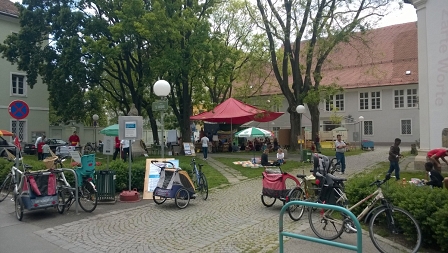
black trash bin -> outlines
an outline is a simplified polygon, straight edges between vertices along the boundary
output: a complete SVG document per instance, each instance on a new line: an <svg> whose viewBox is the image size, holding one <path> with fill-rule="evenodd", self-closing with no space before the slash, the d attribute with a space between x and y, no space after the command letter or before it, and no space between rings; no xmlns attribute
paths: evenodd
<svg viewBox="0 0 448 253"><path fill-rule="evenodd" d="M100 170L97 175L97 186L98 198L98 202L115 202L115 171L109 170Z"/></svg>

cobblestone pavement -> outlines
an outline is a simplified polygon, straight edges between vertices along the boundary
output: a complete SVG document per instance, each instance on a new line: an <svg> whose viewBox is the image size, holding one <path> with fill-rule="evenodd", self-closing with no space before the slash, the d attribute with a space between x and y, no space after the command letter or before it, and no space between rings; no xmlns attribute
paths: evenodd
<svg viewBox="0 0 448 253"><path fill-rule="evenodd" d="M239 177L240 181L227 188L212 190L207 201L198 198L191 201L186 209L181 210L176 207L173 200L167 200L163 205L156 205L150 200L147 204L132 208L115 211L34 232L39 236L71 252L221 252L270 252L276 250L278 246L278 218L282 204L278 201L273 207L267 208L263 206L260 199L261 185L261 179L245 180ZM388 148L377 148L373 151L357 156L347 156L347 176L360 171L381 161L386 161ZM309 226L306 218L293 223L287 215L283 218L285 231L295 232L302 231ZM221 167L220 163L213 159L213 165Z"/></svg>

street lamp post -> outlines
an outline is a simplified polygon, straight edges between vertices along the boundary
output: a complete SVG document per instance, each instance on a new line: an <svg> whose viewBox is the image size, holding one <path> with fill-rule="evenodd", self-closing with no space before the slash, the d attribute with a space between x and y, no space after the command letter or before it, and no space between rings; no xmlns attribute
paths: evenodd
<svg viewBox="0 0 448 253"><path fill-rule="evenodd" d="M154 84L153 88L155 94L161 98L161 101L155 102L153 104L153 109L156 110L161 111L161 119L162 135L161 148L162 158L164 158L164 151L165 153L164 146L165 146L164 139L164 112L168 107L168 103L166 99L170 92L171 88L170 84L167 81L163 80L159 80Z"/></svg>
<svg viewBox="0 0 448 253"><path fill-rule="evenodd" d="M364 118L363 116L359 116L358 120L359 118L360 127L359 125L360 129L360 145L362 151L362 132L363 128L362 127L362 123L364 119Z"/></svg>
<svg viewBox="0 0 448 253"><path fill-rule="evenodd" d="M98 126L97 122L99 118L100 117L96 114L95 113L92 117L94 125L94 151L96 154L97 144L96 136L97 124Z"/></svg>
<svg viewBox="0 0 448 253"><path fill-rule="evenodd" d="M302 116L304 112L305 114L305 106L303 105L299 105L296 107L296 111L299 115L299 122L300 144L299 146L301 159L303 162L304 157L302 157L302 143L303 139L302 132Z"/></svg>

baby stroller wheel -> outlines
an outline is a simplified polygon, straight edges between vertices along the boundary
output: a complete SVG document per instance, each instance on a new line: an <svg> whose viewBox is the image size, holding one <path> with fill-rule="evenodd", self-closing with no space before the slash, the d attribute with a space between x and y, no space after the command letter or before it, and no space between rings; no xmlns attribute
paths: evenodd
<svg viewBox="0 0 448 253"><path fill-rule="evenodd" d="M157 204L159 205L164 203L165 202L167 198L160 197L153 194L153 201Z"/></svg>
<svg viewBox="0 0 448 253"><path fill-rule="evenodd" d="M264 206L269 207L273 206L276 200L276 198L271 197L263 195L261 195L261 200Z"/></svg>
<svg viewBox="0 0 448 253"><path fill-rule="evenodd" d="M22 220L23 216L23 207L21 198L16 193L15 198L15 206L16 218L20 221Z"/></svg>
<svg viewBox="0 0 448 253"><path fill-rule="evenodd" d="M183 187L179 189L178 189L175 195L175 202L178 208L182 209L186 207L189 203L190 199L190 195L188 191L184 188Z"/></svg>

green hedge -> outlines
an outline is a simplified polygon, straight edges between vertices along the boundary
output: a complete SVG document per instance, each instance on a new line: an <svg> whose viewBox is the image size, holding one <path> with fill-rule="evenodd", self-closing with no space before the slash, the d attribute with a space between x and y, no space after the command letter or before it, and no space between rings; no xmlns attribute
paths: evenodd
<svg viewBox="0 0 448 253"><path fill-rule="evenodd" d="M448 223L448 189L431 188L426 186L403 185L401 181L397 182L392 178L382 186L383 192L385 196L391 203L408 211L418 222L422 232L423 238L423 247L435 248L444 252L448 251ZM375 190L375 186L368 186L378 178L380 179L384 178L384 174L378 174L378 169L373 172L353 177L347 182L345 190L351 206L369 195ZM353 210L354 215L358 214L366 207L364 205Z"/></svg>

